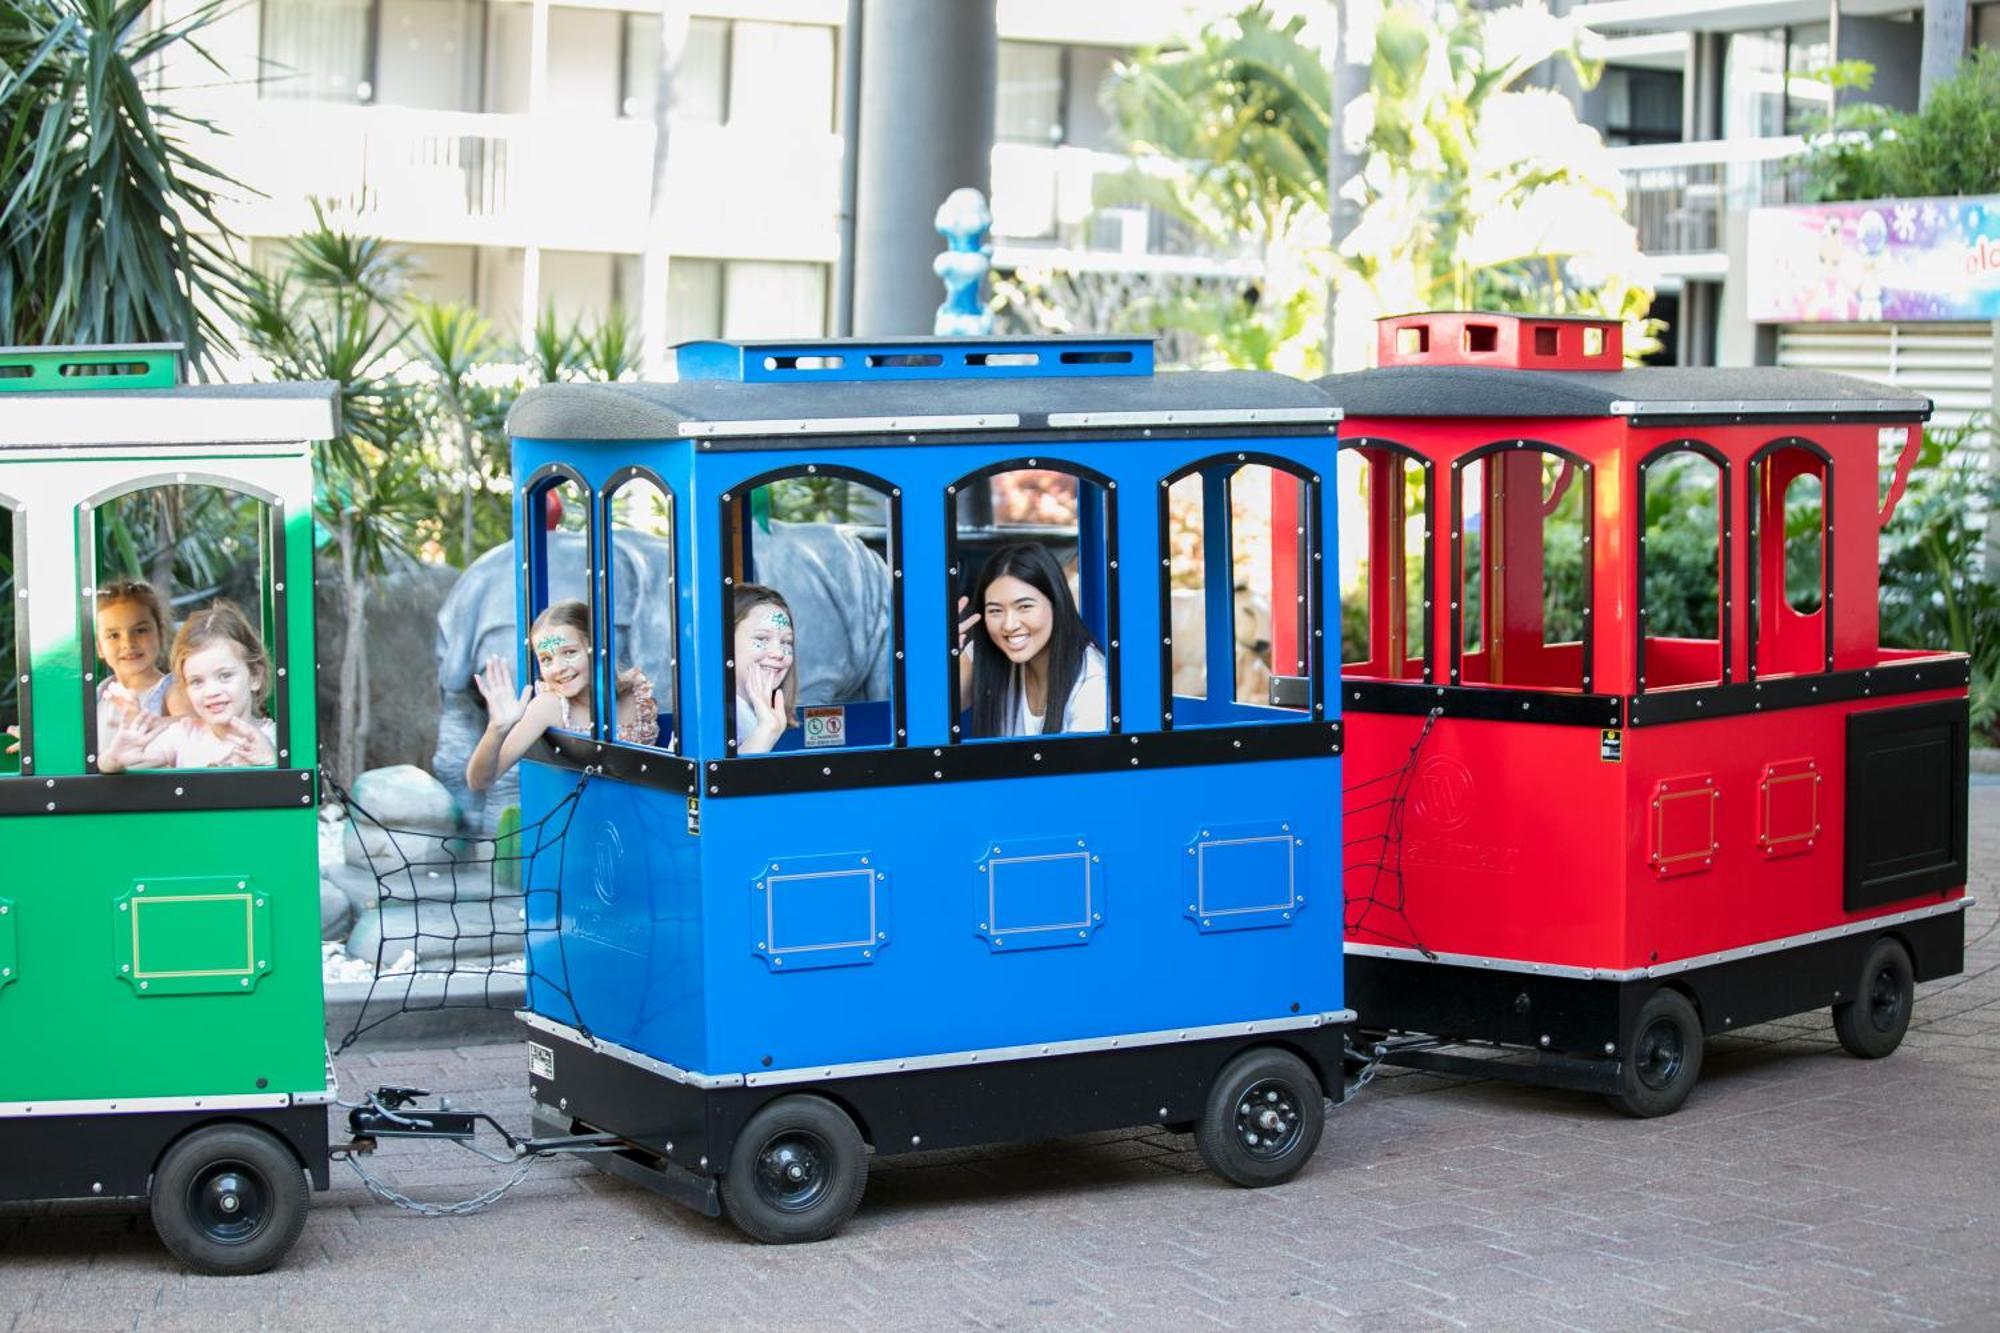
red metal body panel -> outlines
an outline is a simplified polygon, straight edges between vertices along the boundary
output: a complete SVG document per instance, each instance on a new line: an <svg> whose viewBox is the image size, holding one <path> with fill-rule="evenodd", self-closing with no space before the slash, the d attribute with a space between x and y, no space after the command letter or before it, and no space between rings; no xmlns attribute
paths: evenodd
<svg viewBox="0 0 2000 1333"><path fill-rule="evenodd" d="M1346 679L1603 696L1608 717L1639 710L1667 684L1685 690L1877 667L1912 655L1877 647L1880 421L1643 426L1626 419L1346 418L1342 441L1387 464L1401 448L1432 462L1430 662L1400 662L1381 650L1342 669ZM1423 744L1399 811L1384 777L1402 766L1425 722L1421 716L1348 708L1347 884L1349 941L1487 958L1623 972L1778 940L1963 895L1963 887L1852 914L1842 907L1847 720L1855 712L1965 697L1953 688L1613 729L1441 716ZM1641 465L1684 445L1726 465L1727 508L1718 517L1722 639L1648 639L1643 656L1654 690L1640 680ZM1588 646L1543 642L1542 527L1564 484L1588 487ZM1529 365L1530 319L1475 357L1464 343L1472 315L1383 321L1384 363ZM1785 488L1802 475L1823 485L1819 608L1796 611L1786 598ZM1453 495L1476 475L1482 492L1480 644L1453 665L1453 615L1466 593L1453 526ZM1370 483L1371 646L1388 641L1398 510ZM1399 328L1428 319L1428 351L1393 355ZM1551 499L1536 450L1568 462Z"/></svg>

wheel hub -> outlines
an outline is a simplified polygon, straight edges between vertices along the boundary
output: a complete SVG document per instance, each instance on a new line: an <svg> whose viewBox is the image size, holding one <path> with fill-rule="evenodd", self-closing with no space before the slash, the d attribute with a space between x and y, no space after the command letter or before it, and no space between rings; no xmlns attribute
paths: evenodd
<svg viewBox="0 0 2000 1333"><path fill-rule="evenodd" d="M1659 1091L1671 1086L1681 1071L1685 1058L1683 1037L1678 1024L1667 1018L1660 1018L1649 1024L1641 1035L1634 1052L1635 1070L1641 1082L1649 1089Z"/></svg>
<svg viewBox="0 0 2000 1333"><path fill-rule="evenodd" d="M756 1176L759 1193L774 1207L787 1212L803 1212L815 1206L830 1190L831 1148L816 1134L802 1130L789 1130L768 1140L758 1154Z"/></svg>
<svg viewBox="0 0 2000 1333"><path fill-rule="evenodd" d="M1894 1030L1901 1016L1904 1002L1902 985L1894 969L1884 966L1876 971L1870 982L1868 1002L1870 1020L1877 1030L1886 1032Z"/></svg>
<svg viewBox="0 0 2000 1333"><path fill-rule="evenodd" d="M219 1162L198 1173L190 1183L187 1197L189 1218L204 1236L220 1245L244 1245L264 1230L269 1218L271 1192L260 1175L240 1162Z"/></svg>
<svg viewBox="0 0 2000 1333"><path fill-rule="evenodd" d="M1267 1078L1251 1086L1239 1100L1236 1118L1236 1129L1245 1149L1251 1156L1264 1160L1282 1157L1296 1145L1300 1138L1302 1118L1297 1106L1297 1096L1287 1085Z"/></svg>

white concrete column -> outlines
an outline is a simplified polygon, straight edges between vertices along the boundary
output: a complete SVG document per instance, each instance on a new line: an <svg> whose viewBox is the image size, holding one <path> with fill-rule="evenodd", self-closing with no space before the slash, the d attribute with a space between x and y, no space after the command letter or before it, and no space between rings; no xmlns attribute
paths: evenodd
<svg viewBox="0 0 2000 1333"><path fill-rule="evenodd" d="M531 13L530 66L528 85L528 112L530 119L527 171L521 174L524 197L533 201L527 212L529 241L524 249L522 277L522 336L525 341L539 316L541 307L539 238L543 233L542 222L552 202L540 187L538 163L546 143L540 118L547 111L550 0L534 0Z"/></svg>

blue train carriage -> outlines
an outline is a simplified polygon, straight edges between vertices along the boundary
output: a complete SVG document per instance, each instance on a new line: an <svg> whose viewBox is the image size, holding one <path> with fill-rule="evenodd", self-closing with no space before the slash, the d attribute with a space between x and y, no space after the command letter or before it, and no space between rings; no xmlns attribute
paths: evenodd
<svg viewBox="0 0 2000 1333"><path fill-rule="evenodd" d="M522 571L521 625L580 601L593 628L595 705L550 733L522 766L524 826L562 812L569 832L528 867L530 1086L539 1130L619 1137L623 1151L593 1159L771 1243L830 1235L857 1206L867 1157L1156 1123L1192 1130L1209 1165L1247 1187L1287 1180L1314 1151L1327 1098L1342 1099L1338 641L1332 473L1337 413L1311 388L1272 373L1155 373L1150 339L687 344L676 384L551 385L523 396L511 416ZM1044 699L1041 732L1018 715L996 725L963 691L962 653L1029 651L1014 586L989 572L1040 559L1061 570L1044 602L1056 622L1087 628L1077 693ZM796 630L778 738L740 696L767 646L738 637L736 609L774 589L786 614L750 611L745 636L783 620Z"/></svg>

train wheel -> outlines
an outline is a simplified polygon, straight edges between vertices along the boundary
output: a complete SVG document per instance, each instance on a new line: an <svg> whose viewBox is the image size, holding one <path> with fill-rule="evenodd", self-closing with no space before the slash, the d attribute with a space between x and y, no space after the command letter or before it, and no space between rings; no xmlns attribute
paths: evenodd
<svg viewBox="0 0 2000 1333"><path fill-rule="evenodd" d="M1704 1041L1699 1017L1692 1003L1677 991L1662 989L1651 994L1639 1011L1632 1040L1620 1067L1620 1091L1609 1098L1613 1105L1635 1117L1650 1118L1674 1113L1686 1100L1700 1074Z"/></svg>
<svg viewBox="0 0 2000 1333"><path fill-rule="evenodd" d="M1282 1183L1297 1174L1314 1153L1324 1124L1324 1093L1318 1080L1305 1063L1289 1051L1265 1047L1240 1054L1223 1069L1212 1086L1195 1133L1197 1148L1210 1170L1234 1184L1252 1189Z"/></svg>
<svg viewBox="0 0 2000 1333"><path fill-rule="evenodd" d="M1834 1024L1839 1043L1852 1055L1870 1060L1885 1057L1898 1048L1910 1022L1914 1001L1914 971L1906 948L1894 939L1884 938L1877 940L1866 956L1851 1000L1832 1006Z"/></svg>
<svg viewBox="0 0 2000 1333"><path fill-rule="evenodd" d="M310 1198L303 1169L289 1148L268 1131L246 1124L222 1124L195 1131L176 1142L163 1158L153 1178L150 1205L155 1230L170 1251L193 1271L208 1275L234 1276L264 1272L282 1259L304 1229Z"/></svg>
<svg viewBox="0 0 2000 1333"><path fill-rule="evenodd" d="M847 1114L823 1097L795 1095L778 1099L755 1114L737 1138L720 1190L727 1215L743 1232L762 1242L776 1244L818 1241L834 1234L857 1209L866 1185L867 1159L863 1137Z"/></svg>

